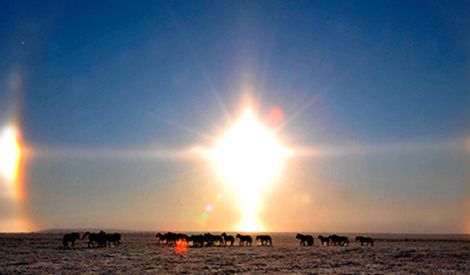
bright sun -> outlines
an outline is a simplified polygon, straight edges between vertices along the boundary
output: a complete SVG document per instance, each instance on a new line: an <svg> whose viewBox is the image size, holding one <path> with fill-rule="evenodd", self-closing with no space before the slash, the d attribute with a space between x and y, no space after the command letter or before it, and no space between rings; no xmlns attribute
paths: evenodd
<svg viewBox="0 0 470 275"><path fill-rule="evenodd" d="M276 135L262 124L251 109L247 108L242 113L240 117L216 142L212 148L208 151L208 155L222 180L232 188L238 196L238 197L243 218L237 229L244 231L260 231L264 230L258 218L261 205L261 201L270 184L276 181L281 171L284 162L290 151L282 144Z"/></svg>
<svg viewBox="0 0 470 275"><path fill-rule="evenodd" d="M0 137L0 171L10 182L14 182L16 178L20 159L21 155L21 150L17 135L15 129L11 127L6 127L3 131Z"/></svg>

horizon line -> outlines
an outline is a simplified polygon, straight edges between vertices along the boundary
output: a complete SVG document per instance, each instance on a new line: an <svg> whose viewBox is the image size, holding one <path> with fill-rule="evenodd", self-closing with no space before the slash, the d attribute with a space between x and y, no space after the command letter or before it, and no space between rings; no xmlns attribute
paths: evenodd
<svg viewBox="0 0 470 275"><path fill-rule="evenodd" d="M396 235L470 235L470 233L442 232L438 233L434 232L379 232L357 231L305 231L299 230L295 231L289 230L291 231L256 231L250 232L244 231L222 230L203 230L205 231L197 230L149 230L135 229L113 228L98 228L90 227L88 228L52 228L40 230L28 231L0 231L0 234L30 234L53 233L59 233L73 231L94 231L98 230L109 231L121 231L127 233L146 233L169 232L195 233L212 232L224 232L233 233L237 232L254 234L259 233L289 234L302 233L320 234L323 233L359 234Z"/></svg>

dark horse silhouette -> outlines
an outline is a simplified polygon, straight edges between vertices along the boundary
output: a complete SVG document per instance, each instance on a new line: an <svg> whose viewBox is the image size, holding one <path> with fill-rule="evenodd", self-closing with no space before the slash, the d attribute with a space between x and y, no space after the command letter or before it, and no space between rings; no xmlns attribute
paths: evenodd
<svg viewBox="0 0 470 275"><path fill-rule="evenodd" d="M166 239L164 235L165 234L157 233L155 237L157 238L157 243L160 244L164 244L166 243Z"/></svg>
<svg viewBox="0 0 470 275"><path fill-rule="evenodd" d="M327 236L325 236L319 235L318 238L320 240L322 245L326 245L326 246L330 245L330 238Z"/></svg>
<svg viewBox="0 0 470 275"><path fill-rule="evenodd" d="M272 240L271 236L267 235L260 235L256 236L256 241L260 241L260 244L263 246L272 246Z"/></svg>
<svg viewBox="0 0 470 275"><path fill-rule="evenodd" d="M93 233L87 232L83 235L82 240L88 237L88 246L89 248L94 247L92 248L99 247L106 247L107 245L107 237L105 232L103 231L98 232L100 233Z"/></svg>
<svg viewBox="0 0 470 275"><path fill-rule="evenodd" d="M251 246L252 244L252 237L248 235L244 235L238 234L236 235L236 239L239 239L239 245L242 246Z"/></svg>
<svg viewBox="0 0 470 275"><path fill-rule="evenodd" d="M312 246L314 244L314 240L313 236L309 235L304 235L299 233L299 234L296 235L296 239L299 239L300 241L300 246Z"/></svg>
<svg viewBox="0 0 470 275"><path fill-rule="evenodd" d="M204 235L200 234L201 235L192 235L189 237L188 238L188 242L192 242L192 246L195 247L203 247L205 240L205 239Z"/></svg>
<svg viewBox="0 0 470 275"><path fill-rule="evenodd" d="M207 244L207 246L214 246L212 245L217 244L219 245L224 244L224 240L222 236L218 235L214 235L209 233L206 233L205 235L204 233L205 241Z"/></svg>
<svg viewBox="0 0 470 275"><path fill-rule="evenodd" d="M187 243L189 238L187 235L179 233L168 232L164 234L158 233L157 235L156 233L156 238L158 238L158 243L163 244L172 245L176 245L177 240L178 241L185 242Z"/></svg>
<svg viewBox="0 0 470 275"><path fill-rule="evenodd" d="M374 240L372 238L368 237L361 236L357 236L355 240L360 242L361 244L361 246L366 245L366 246L370 245L373 246L374 244Z"/></svg>
<svg viewBox="0 0 470 275"><path fill-rule="evenodd" d="M349 245L349 241L348 237L344 236L339 236L334 234L329 236L330 244L336 246L336 245L341 246L347 246Z"/></svg>
<svg viewBox="0 0 470 275"><path fill-rule="evenodd" d="M110 234L106 234L106 238L108 246L111 247L111 243L115 245L113 246L117 246L120 245L121 238L121 234L117 233L112 233Z"/></svg>
<svg viewBox="0 0 470 275"><path fill-rule="evenodd" d="M74 232L70 233L64 234L63 239L63 247L66 248L70 248L69 243L71 243L71 246L74 247L76 240L79 240L80 238L80 234L77 232Z"/></svg>
<svg viewBox="0 0 470 275"><path fill-rule="evenodd" d="M235 238L233 236L229 235L225 234L227 233L222 233L221 236L223 237L224 243L226 246L228 242L229 244L230 242L230 246L234 246L233 245L235 241Z"/></svg>

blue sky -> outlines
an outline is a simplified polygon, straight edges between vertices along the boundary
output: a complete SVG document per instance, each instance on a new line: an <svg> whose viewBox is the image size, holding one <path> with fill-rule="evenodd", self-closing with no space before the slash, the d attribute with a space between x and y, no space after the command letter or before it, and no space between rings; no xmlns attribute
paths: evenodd
<svg viewBox="0 0 470 275"><path fill-rule="evenodd" d="M308 180L292 177L290 187L315 197L311 181L319 181L332 188L331 202L341 201L341 193L349 194L353 208L362 213L358 200L378 207L394 203L416 210L416 216L400 217L398 209L395 220L383 221L379 219L385 212L375 213L368 222L353 221L355 230L418 232L464 232L470 229L457 221L466 217L446 217L445 213L461 211L468 203L468 153L465 143L469 136L470 108L470 3L463 1L146 1L140 3L121 1L26 1L0 2L0 122L9 123L14 104L21 104L21 129L25 142L33 147L63 150L128 149L152 146L164 149L176 149L207 142L185 128L209 135L228 124L220 101L229 113L237 111L244 90L251 89L263 116L274 106L280 106L290 120L281 133L292 144L343 148L360 147L371 153L349 156L345 153L322 160L304 160L291 167L294 175L303 175ZM203 163L182 163L166 160L154 161L65 158L61 160L39 156L28 163L26 190L30 190L27 211L40 227L92 226L91 214L98 220L113 210L103 210L102 216L89 209L71 225L65 217L76 207L86 209L89 197L92 205L102 209L136 209L123 216L124 228L148 229L165 227L168 223L155 216L150 223L140 217L136 226L131 225L141 208L152 207L152 199L140 199L143 194L153 194L156 201L181 188L191 188L193 181L210 182L208 175L177 179L190 167L200 167ZM338 210L330 224L293 224L287 229L347 230L339 221L345 214ZM418 210L430 202L444 211L421 229ZM200 201L190 199L191 203L181 206L177 220L188 229L199 228L184 218L193 215ZM16 75L22 79L21 100L15 101L10 82ZM90 191L113 188L107 196ZM122 200L122 204L113 208L113 195ZM153 205L157 212L172 203ZM207 228L223 229L224 225L215 223ZM103 226L121 226L103 220ZM371 190L369 195L360 195L363 190Z"/></svg>

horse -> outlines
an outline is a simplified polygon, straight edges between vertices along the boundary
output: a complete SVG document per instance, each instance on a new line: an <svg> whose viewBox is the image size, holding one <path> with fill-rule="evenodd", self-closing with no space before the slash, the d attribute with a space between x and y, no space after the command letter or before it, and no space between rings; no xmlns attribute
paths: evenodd
<svg viewBox="0 0 470 275"><path fill-rule="evenodd" d="M227 243L230 243L230 246L234 246L233 245L235 241L235 238L233 236L229 235L225 234L227 233L222 233L221 235L224 241L224 244L227 245Z"/></svg>
<svg viewBox="0 0 470 275"><path fill-rule="evenodd" d="M374 244L374 240L372 238L368 237L361 236L357 236L355 240L360 242L361 244L361 246L366 245L366 246L370 245L373 246Z"/></svg>
<svg viewBox="0 0 470 275"><path fill-rule="evenodd" d="M256 236L256 241L260 241L260 244L263 246L272 246L272 240L271 236L267 235L260 235Z"/></svg>
<svg viewBox="0 0 470 275"><path fill-rule="evenodd" d="M70 248L69 243L71 243L71 246L74 247L75 243L75 241L80 239L80 234L77 232L74 232L70 233L64 234L63 239L63 247L66 248Z"/></svg>
<svg viewBox="0 0 470 275"><path fill-rule="evenodd" d="M236 235L236 239L239 239L239 246L251 246L252 244L252 237L248 235L244 235L238 234Z"/></svg>
<svg viewBox="0 0 470 275"><path fill-rule="evenodd" d="M171 245L175 245L178 238L177 234L172 232L168 232L164 234L164 239L166 240L166 244Z"/></svg>
<svg viewBox="0 0 470 275"><path fill-rule="evenodd" d="M92 248L99 247L106 247L107 245L107 240L106 233L103 231L98 232L100 233L93 233L87 232L83 235L82 240L88 237L88 246L89 248L94 247Z"/></svg>
<svg viewBox="0 0 470 275"><path fill-rule="evenodd" d="M344 236L340 236L333 234L334 235L330 235L329 237L331 245L347 246L349 245L349 241L348 237Z"/></svg>
<svg viewBox="0 0 470 275"><path fill-rule="evenodd" d="M299 234L296 235L296 239L299 239L300 241L300 246L312 246L314 244L314 240L313 236L309 235L304 235L299 233Z"/></svg>
<svg viewBox="0 0 470 275"><path fill-rule="evenodd" d="M184 234L178 233L168 232L161 236L160 234L159 239L160 240L165 240L167 245L176 245L177 240L178 241L187 242L188 240L188 236Z"/></svg>
<svg viewBox="0 0 470 275"><path fill-rule="evenodd" d="M193 247L203 247L205 240L205 239L204 235L200 234L201 235L190 235L192 236L188 237L188 241L191 241L193 243Z"/></svg>
<svg viewBox="0 0 470 275"><path fill-rule="evenodd" d="M325 236L319 235L318 238L321 242L321 245L324 245L329 246L330 244L330 238L327 236Z"/></svg>
<svg viewBox="0 0 470 275"><path fill-rule="evenodd" d="M116 246L120 245L121 235L122 234L116 233L112 233L110 234L106 234L106 239L109 247L111 247L111 243L113 243L115 247Z"/></svg>
<svg viewBox="0 0 470 275"><path fill-rule="evenodd" d="M207 246L213 246L216 242L219 245L224 244L224 240L222 236L218 235L213 235L209 233L206 233L205 235L204 233L205 241L207 244Z"/></svg>
<svg viewBox="0 0 470 275"><path fill-rule="evenodd" d="M157 239L157 243L160 244L165 244L167 241L165 235L161 233L157 233L155 236Z"/></svg>

